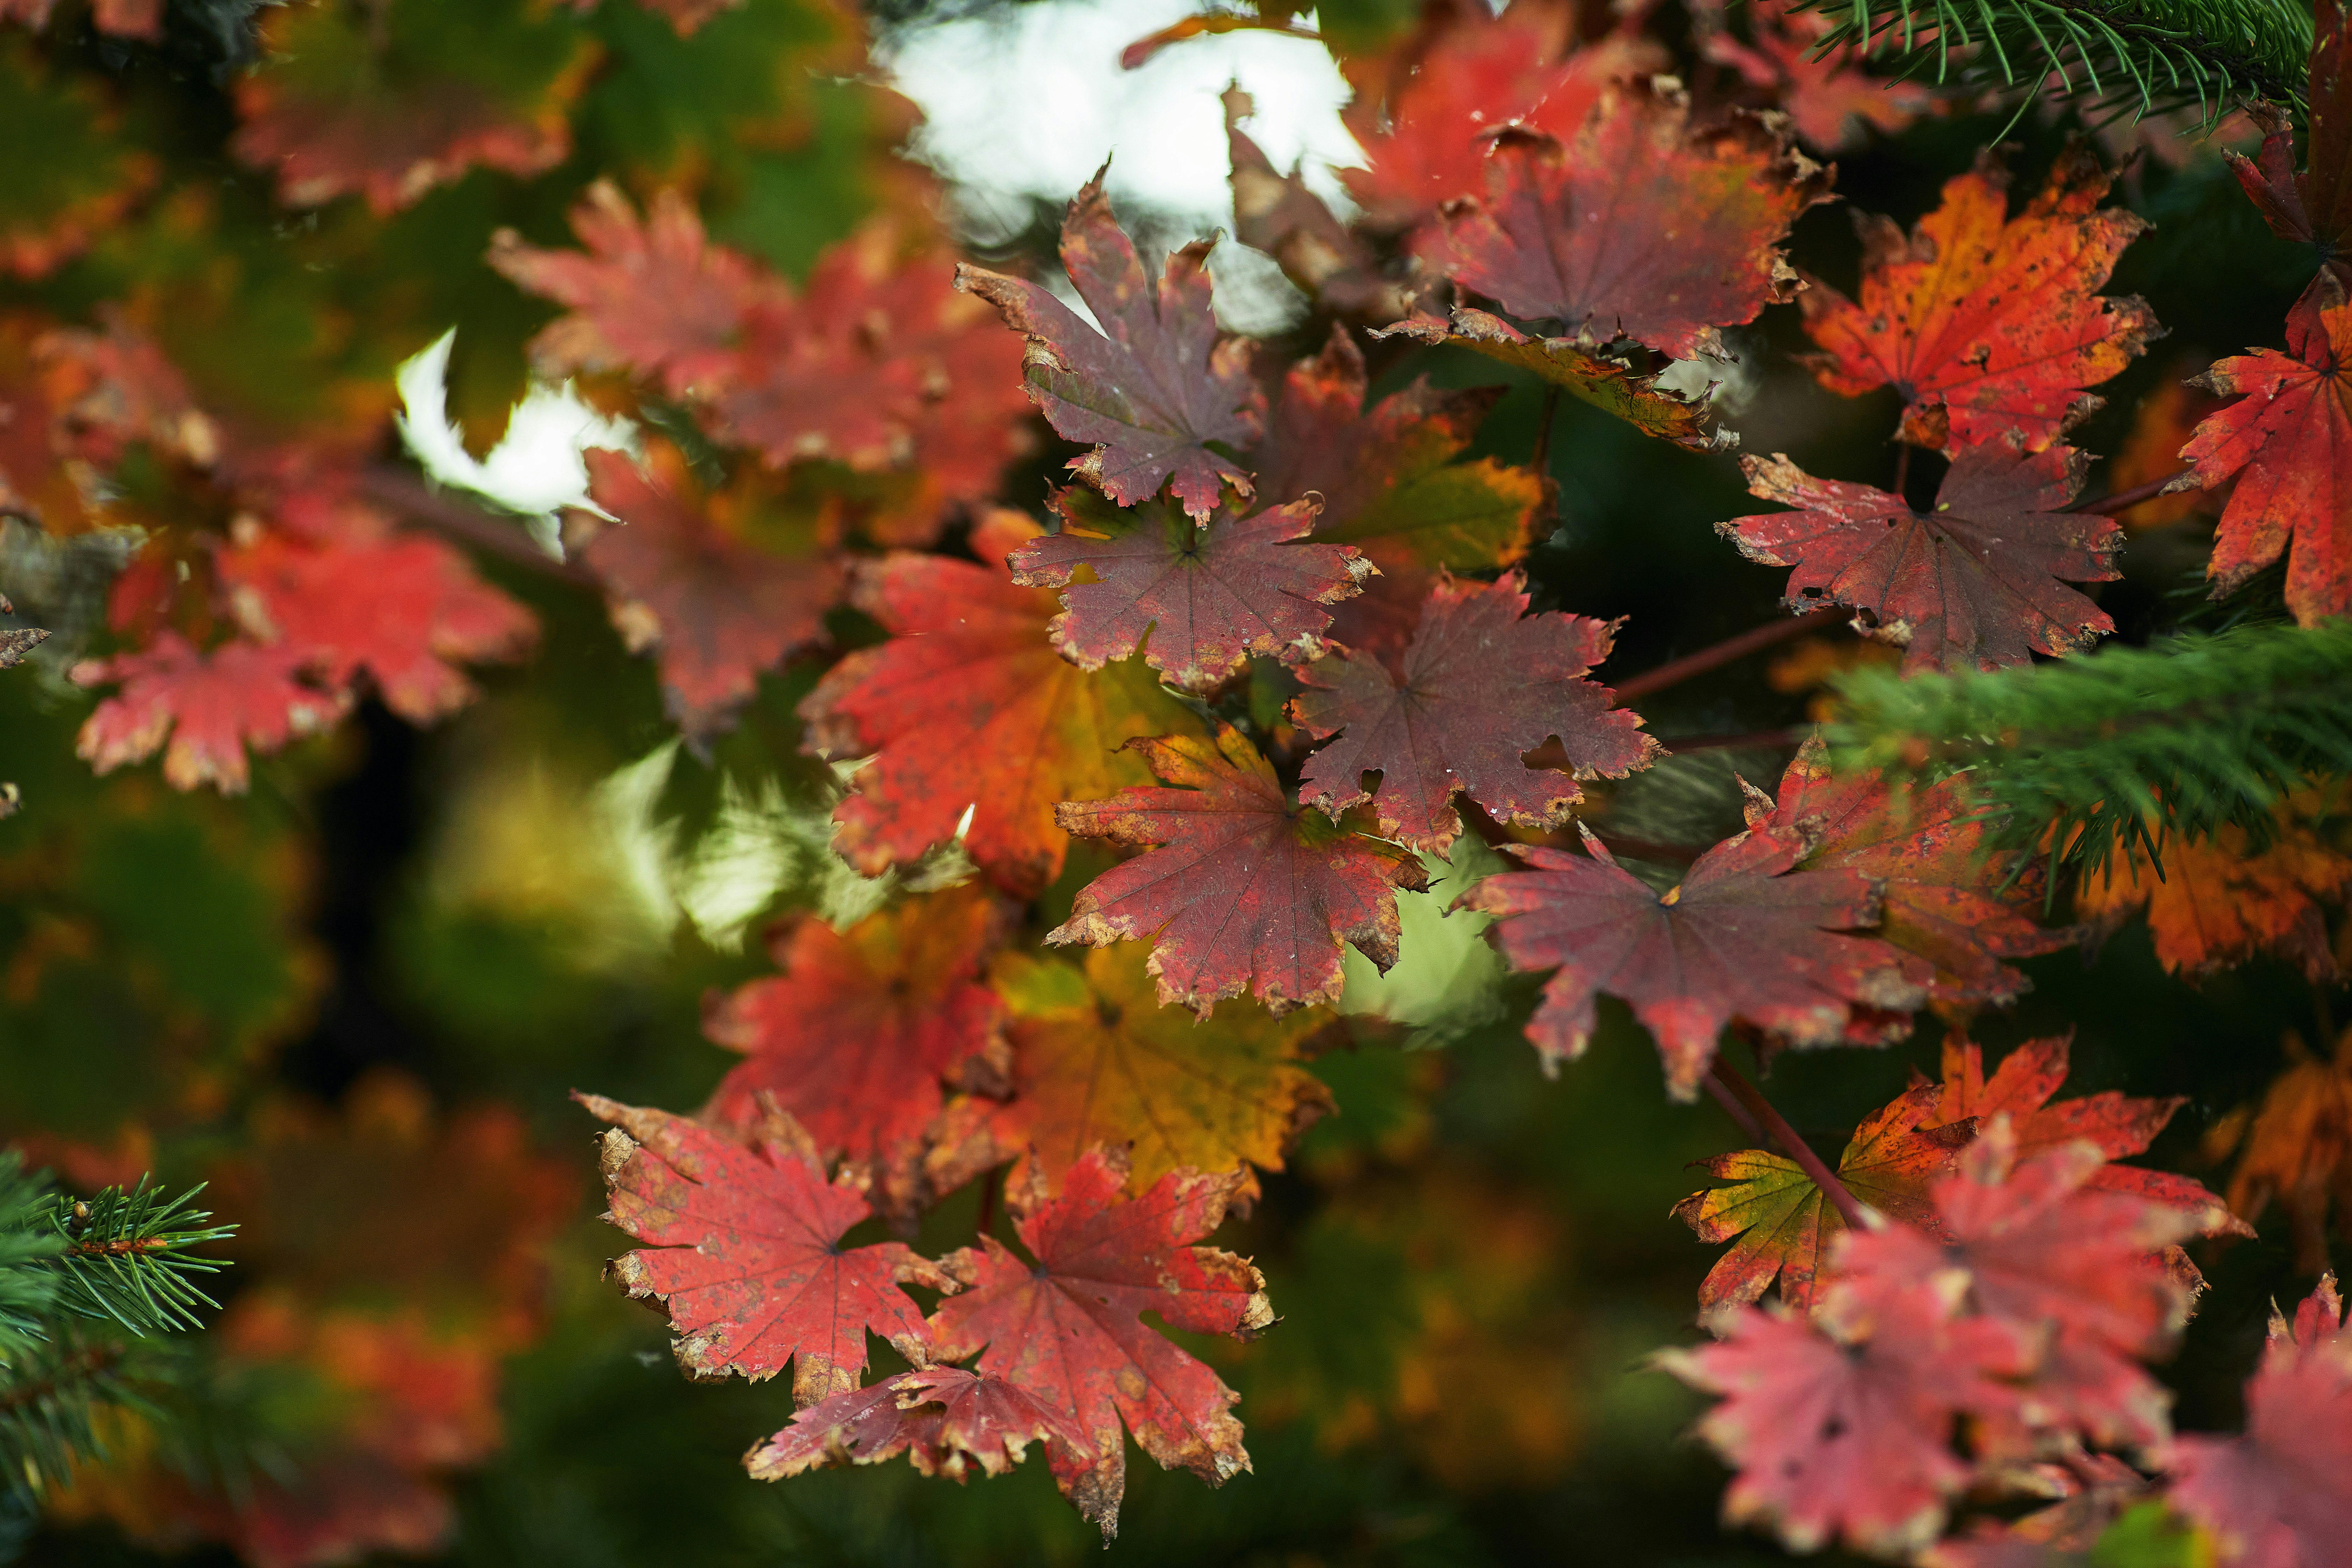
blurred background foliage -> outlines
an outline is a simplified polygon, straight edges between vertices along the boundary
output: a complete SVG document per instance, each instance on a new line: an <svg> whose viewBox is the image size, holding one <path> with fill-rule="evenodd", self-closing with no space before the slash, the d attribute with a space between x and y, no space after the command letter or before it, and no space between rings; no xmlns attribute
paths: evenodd
<svg viewBox="0 0 2352 1568"><path fill-rule="evenodd" d="M795 708L816 667L786 667L707 757L676 745L649 663L629 656L591 595L488 554L479 569L541 617L541 656L483 676L484 700L427 732L368 702L353 722L258 763L248 795L173 793L147 768L96 778L73 751L90 699L59 674L89 642L121 543L104 530L51 538L6 522L0 582L54 638L37 666L0 677L0 767L26 803L0 829L0 1131L80 1188L158 1171L244 1226L185 1421L166 1432L131 1421L22 1546L31 1563L326 1562L391 1551L450 1563L1076 1563L1101 1552L1040 1468L961 1489L892 1466L754 1484L738 1458L791 1414L783 1386L690 1385L670 1365L663 1326L605 1284L589 1121L564 1099L577 1086L641 1104L698 1104L729 1060L698 1028L703 994L768 971L757 932L788 910L854 914L877 898L824 851L833 777L801 754ZM743 0L685 35L637 1L380 0L354 5L167 0L142 37L62 0L41 30L0 29L5 307L80 324L128 310L231 418L322 425L391 453L395 370L451 330L446 406L475 458L492 450L528 385L523 343L553 312L481 262L500 226L552 246L588 180L691 190L716 237L795 276L871 211L937 214L992 264L1047 255L1061 199L1116 142L1121 214L1162 242L1215 226L1224 165L1215 89L1244 68L1263 110L1344 94L1312 45L1248 35L1184 46L1123 77L1116 49L1184 7L992 0ZM1286 1324L1254 1345L1196 1344L1241 1392L1256 1470L1215 1492L1138 1463L1112 1563L1469 1564L1549 1560L1727 1565L1779 1556L1715 1523L1723 1471L1681 1436L1696 1400L1642 1358L1693 1333L1693 1291L1711 1256L1666 1214L1738 1131L1712 1106L1668 1102L1646 1037L1611 1003L1591 1057L1548 1081L1519 1035L1533 988L1504 974L1442 889L1407 898L1405 963L1385 981L1357 973L1350 1005L1386 1015L1313 1062L1339 1105L1221 1242L1256 1258ZM1627 619L1608 673L1639 669L1772 616L1780 578L1738 561L1712 525L1748 508L1735 463L1654 443L1571 401L1549 445L1560 519L1529 563L1538 605ZM2289 1032L2331 1034L2327 994L2267 959L2192 985L2164 973L2137 922L2097 949L2035 960L2024 1005L1979 1028L1990 1047L2074 1029L2076 1091L2194 1096L2151 1158L2216 1180L2199 1140L2277 1074ZM2114 288L2146 295L2172 335L2113 384L2080 445L2126 453L2142 395L2275 331L2303 277L2204 142L2158 121L2103 129L2126 204L2157 224L2126 256ZM552 137L401 201L364 186L313 203L232 154L260 115L324 159L316 106L356 101L393 128L449 84ZM1835 399L1787 361L1801 336L1787 310L1747 331L1727 414L1751 452L1786 451L1809 470L1885 483L1892 401ZM1792 246L1805 268L1850 288L1859 262L1847 208L1915 219L2010 112L1958 102L1838 151L1840 207L1808 214ZM2169 1378L2184 1426L2230 1426L2270 1300L2308 1289L2277 1226L2204 1259L2214 1286ZM1660 733L1745 732L1821 716L1820 676L1847 656L1801 643L1645 706ZM1629 837L1701 844L1738 826L1734 770L1767 782L1778 755L1716 751L1676 760L1603 794L1599 811ZM1937 1058L1936 1027L1899 1048L1783 1058L1771 1071L1776 1102L1826 1145ZM2192 616L2209 519L2137 531L2104 603L2132 641ZM1482 358L1376 349L1376 386L1512 384L1475 449L1518 459L1531 448L1541 395ZM1217 252L1222 302L1292 359L1328 331L1272 268L1229 242ZM1052 123L1055 95L1084 132L1026 169L958 150L959 103ZM1414 23L1407 0L1340 0L1318 16L1329 36L1376 52ZM2021 189L2081 125L2052 105L2013 132ZM1026 506L1066 453L1039 429L1038 453L1003 492ZM952 1246L981 1202L967 1189L928 1221ZM1123 174L1199 164L1189 187ZM1048 905L1093 873L1081 852Z"/></svg>

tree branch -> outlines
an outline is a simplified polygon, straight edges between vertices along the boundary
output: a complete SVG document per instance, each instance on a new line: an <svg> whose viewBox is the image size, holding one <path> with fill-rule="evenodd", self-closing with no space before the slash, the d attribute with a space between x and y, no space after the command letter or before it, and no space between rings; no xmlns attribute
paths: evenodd
<svg viewBox="0 0 2352 1568"><path fill-rule="evenodd" d="M1752 1085L1730 1065L1718 1058L1710 1068L1711 1077L1746 1107L1769 1139L1817 1185L1851 1227L1858 1231L1868 1227L1862 1206L1833 1172Z"/></svg>
<svg viewBox="0 0 2352 1568"><path fill-rule="evenodd" d="M1619 701L1626 703L1665 689L1751 653L1820 627L1847 614L1842 606L1827 605L1812 611L1765 624L1637 675L1614 688Z"/></svg>

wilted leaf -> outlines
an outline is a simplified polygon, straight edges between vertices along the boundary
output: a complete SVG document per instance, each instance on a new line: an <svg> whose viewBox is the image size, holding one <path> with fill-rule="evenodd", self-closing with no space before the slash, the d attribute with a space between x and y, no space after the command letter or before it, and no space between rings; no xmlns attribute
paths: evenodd
<svg viewBox="0 0 2352 1568"><path fill-rule="evenodd" d="M795 1414L793 1423L746 1455L745 1467L753 1479L772 1480L841 1463L873 1464L906 1454L919 1472L965 1480L970 1464L990 1476L1004 1474L1020 1464L1031 1441L1076 1454L1089 1450L1087 1436L1069 1414L1003 1379L946 1366L901 1373L863 1389L853 1388Z"/></svg>

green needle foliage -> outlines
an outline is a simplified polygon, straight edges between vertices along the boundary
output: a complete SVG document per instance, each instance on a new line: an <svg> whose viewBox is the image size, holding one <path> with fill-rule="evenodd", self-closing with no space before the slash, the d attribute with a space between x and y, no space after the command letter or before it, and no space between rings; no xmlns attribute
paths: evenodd
<svg viewBox="0 0 2352 1568"><path fill-rule="evenodd" d="M1965 770L1969 786L1992 820L1996 848L2048 850L2054 871L2097 875L2120 846L2141 845L2160 866L2163 841L2234 824L2266 843L2275 804L2312 773L2352 770L2352 623L2337 622L2309 630L2284 626L2248 626L2000 672L1899 677L1885 671L1855 672L1839 679L1844 716L1830 735L1842 761L1927 777Z"/></svg>
<svg viewBox="0 0 2352 1568"><path fill-rule="evenodd" d="M2195 103L2210 123L2238 100L2258 98L2299 106L2314 34L2311 8L2301 0L1820 0L1807 7L1843 17L1819 46L1824 53L1851 44L1872 55L1894 58L1901 74L1995 89L2038 89L2053 79L2069 96L2087 96L2093 106L2136 116Z"/></svg>
<svg viewBox="0 0 2352 1568"><path fill-rule="evenodd" d="M180 1357L145 1337L202 1326L196 1309L215 1305L197 1282L226 1263L194 1256L191 1249L234 1235L235 1226L209 1224L210 1215L193 1206L201 1188L169 1198L144 1178L132 1189L110 1188L87 1200L61 1194L23 1170L20 1155L0 1152L0 1511L25 1512L65 1477L74 1458L100 1449L101 1412L109 1407L154 1413L149 1395L174 1385L185 1369Z"/></svg>

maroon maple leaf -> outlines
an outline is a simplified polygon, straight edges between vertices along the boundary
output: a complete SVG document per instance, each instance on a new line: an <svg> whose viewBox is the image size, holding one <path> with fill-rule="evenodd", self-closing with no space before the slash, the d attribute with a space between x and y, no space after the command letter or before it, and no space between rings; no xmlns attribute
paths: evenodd
<svg viewBox="0 0 2352 1568"><path fill-rule="evenodd" d="M747 1054L722 1079L704 1112L713 1120L742 1127L759 1124L765 1097L805 1125L820 1149L871 1166L881 1181L886 1206L902 1211L915 1194L913 1169L921 1136L942 1105L940 1079L1004 1055L996 997L979 979L982 963L1001 934L999 910L984 888L968 887L919 898L869 917L842 934L815 918L803 919L775 937L771 950L782 973L710 998L703 1025L709 1038Z"/></svg>
<svg viewBox="0 0 2352 1568"><path fill-rule="evenodd" d="M606 588L614 625L632 651L657 648L666 705L689 740L701 744L730 723L733 711L755 694L758 676L791 653L824 638L823 613L840 596L844 578L838 564L825 554L781 555L753 545L738 531L766 499L761 476L745 475L732 490L703 495L673 447L647 443L648 473L623 453L599 448L584 452L592 498L620 521L599 531L581 554Z"/></svg>
<svg viewBox="0 0 2352 1568"><path fill-rule="evenodd" d="M1514 317L1558 321L1567 334L1592 342L1629 336L1678 360L1720 350L1716 328L1751 321L1765 305L1794 297L1798 280L1776 247L1800 213L1827 196L1829 175L1791 148L1786 128L1738 110L1716 129L1691 132L1686 100L1671 87L1612 86L1585 124L1568 139L1509 130L1494 139L1485 196L1447 210L1448 272L1459 285L1496 300Z"/></svg>
<svg viewBox="0 0 2352 1568"><path fill-rule="evenodd" d="M1123 506L1149 500L1167 480L1187 510L1203 519L1216 508L1223 483L1251 494L1250 476L1209 443L1246 449L1260 433L1262 398L1249 374L1245 340L1219 339L1205 263L1211 242L1194 242L1171 255L1156 294L1129 238L1114 217L1098 173L1072 202L1063 226L1061 254L1069 279L1102 328L1097 331L1040 285L967 265L958 267L956 285L987 299L1026 340L1029 393L1059 434L1096 448L1070 464Z"/></svg>
<svg viewBox="0 0 2352 1568"><path fill-rule="evenodd" d="M119 682L122 689L100 703L81 727L76 752L100 774L164 750L163 776L173 788L190 790L210 782L226 794L243 794L250 781L246 752L274 752L293 737L327 728L349 709L348 695L325 691L299 679L309 657L300 649L236 640L200 652L174 632L163 630L146 648L79 664L71 673L80 686Z"/></svg>
<svg viewBox="0 0 2352 1568"><path fill-rule="evenodd" d="M1050 627L1054 646L1080 668L1096 669L1143 648L1145 662L1181 688L1212 690L1241 668L1252 654L1297 661L1318 656L1332 616L1325 606L1353 594L1373 568L1351 545L1300 542L1314 530L1318 508L1311 500L1263 510L1251 516L1199 521L1165 497L1123 511L1106 506L1091 492L1072 486L1054 498L1062 531L1024 543L1007 558L1015 584L1060 588L1065 611ZM1083 568L1089 580L1073 582Z"/></svg>
<svg viewBox="0 0 2352 1568"><path fill-rule="evenodd" d="M1269 417L1265 441L1251 455L1260 498L1270 504L1320 498L1314 539L1355 546L1378 568L1360 594L1333 605L1329 638L1390 658L1402 652L1439 571L1486 572L1521 558L1545 491L1538 475L1487 458L1456 463L1505 388L1439 389L1420 379L1366 410L1367 374L1363 356L1345 327L1336 325L1321 353L1291 365Z"/></svg>
<svg viewBox="0 0 2352 1568"><path fill-rule="evenodd" d="M2015 1359L2009 1337L1991 1323L1951 1317L1946 1299L1930 1286L1881 1297L1866 1320L1808 1318L1745 1306L1720 1320L1721 1343L1661 1352L1659 1362L1685 1382L1724 1396L1699 1422L1696 1430L1738 1471L1723 1500L1727 1521L1769 1523L1793 1551L1810 1553L1836 1538L1871 1553L1906 1560L1940 1533L1948 1502L1974 1474L1951 1446L1958 1415L2005 1410L2015 1396L1996 1379Z"/></svg>
<svg viewBox="0 0 2352 1568"><path fill-rule="evenodd" d="M2347 292L2352 292L2352 12L2337 0L2315 0L2314 45L2310 55L2306 115L2309 130L2306 166L2299 175L2294 170L2294 122L2283 109L2257 102L2249 111L2265 133L2255 160L2225 152L2234 174L2270 227L2282 237L2314 247L2326 269L2333 272Z"/></svg>
<svg viewBox="0 0 2352 1568"><path fill-rule="evenodd" d="M1172 738L1129 742L1170 788L1134 788L1106 800L1063 804L1056 819L1068 833L1149 847L1149 852L1112 868L1078 893L1069 921L1048 934L1048 942L1103 945L1123 940L1150 940L1155 944L1150 966L1163 1005L1182 1002L1205 1017L1220 999L1250 991L1276 1013L1337 998L1342 985L1340 942L1351 942L1384 972L1395 962L1400 927L1393 889L1427 885L1417 856L1290 802L1268 763L1236 729L1223 725L1215 742Z"/></svg>
<svg viewBox="0 0 2352 1568"><path fill-rule="evenodd" d="M758 1148L748 1148L688 1118L578 1093L578 1102L614 1127L603 1136L601 1162L612 1205L605 1219L646 1246L615 1259L611 1273L632 1296L661 1302L678 1337L673 1348L688 1374L764 1380L793 1365L794 1401L803 1407L856 1389L866 1363L869 1330L919 1363L928 1337L922 1313L899 1286L909 1282L951 1291L955 1281L899 1242L843 1248L841 1237L871 1213L861 1184L849 1176L829 1184L807 1138L787 1116L768 1118Z"/></svg>
<svg viewBox="0 0 2352 1568"><path fill-rule="evenodd" d="M965 1290L942 1301L929 1323L935 1355L951 1361L979 1353L978 1371L1005 1380L1073 1416L1087 1439L1076 1456L1053 1455L1057 1479L1087 1516L1113 1536L1125 1484L1121 1423L1148 1455L1165 1467L1189 1468L1215 1485L1249 1468L1241 1426L1229 1411L1237 1397L1210 1369L1139 1320L1149 1310L1172 1330L1249 1337L1275 1321L1259 1272L1242 1258L1194 1244L1215 1230L1247 1173L1170 1172L1133 1200L1127 1197L1124 1153L1095 1149L1067 1169L1057 1194L1048 1195L1041 1174L1013 1199L1017 1232L1034 1264L989 1237L941 1261Z"/></svg>
<svg viewBox="0 0 2352 1568"><path fill-rule="evenodd" d="M1615 627L1589 617L1554 613L1525 616L1528 598L1516 572L1490 584L1441 580L1432 592L1398 674L1371 656L1341 650L1299 672L1307 690L1290 704L1294 719L1317 738L1332 742L1307 759L1300 778L1301 799L1336 816L1351 805L1373 798L1381 832L1418 849L1443 849L1460 830L1451 797L1465 792L1498 819L1537 827L1555 826L1583 796L1576 780L1623 776L1648 765L1661 749L1632 711L1612 708L1612 690L1583 678L1608 654ZM1569 770L1528 767L1521 759L1554 739L1563 746ZM1370 772L1381 774L1376 799L1362 785Z"/></svg>
<svg viewBox="0 0 2352 1568"><path fill-rule="evenodd" d="M709 244L691 200L674 187L657 190L642 222L625 197L609 180L593 182L571 214L571 226L587 252L543 249L525 245L511 229L494 236L489 263L519 287L567 305L571 312L541 330L530 343L531 360L541 374L554 378L580 371L633 370L656 381L676 397L730 374L744 314L754 303L782 289L751 261L725 247Z"/></svg>
<svg viewBox="0 0 2352 1568"><path fill-rule="evenodd" d="M1662 896L1628 872L1580 823L1589 857L1540 847L1508 847L1533 869L1486 878L1460 902L1499 917L1494 939L1516 967L1555 970L1528 1032L1549 1069L1581 1054L1594 1027L1597 995L1620 995L1655 1037L1674 1096L1689 1100L1713 1061L1717 1036L1735 1018L1744 1019L1802 1047L1844 1041L1853 1005L1906 1013L1924 1001L1925 965L1874 937L1847 933L1877 921L1884 903L1878 883L1851 868L1794 869L1811 846L1806 835L1768 827L1750 830L1706 850L1677 886Z"/></svg>
<svg viewBox="0 0 2352 1568"><path fill-rule="evenodd" d="M1751 802L1750 826L1769 816L1787 827L1804 823L1816 838L1804 868L1851 868L1884 884L1881 938L1933 963L1932 995L1945 1001L2011 1001L2029 987L2024 976L2002 961L2053 951L2076 940L2075 931L2036 925L2029 911L2041 902L2040 879L2031 867L2011 879L2010 864L1987 853L1984 823L1956 778L1924 786L1894 788L1875 771L1837 775L1829 767L1827 749L1818 738L1809 738L1783 775L1773 811ZM1952 1110L1949 1121L1974 1113Z"/></svg>
<svg viewBox="0 0 2352 1568"><path fill-rule="evenodd" d="M1742 458L1751 493L1799 510L1727 520L1717 527L1752 561L1793 567L1784 601L1798 610L1835 604L1861 609L1874 618L1865 634L1906 648L1906 670L1991 668L2027 663L2032 651L2056 655L2082 649L2115 628L2109 616L2063 582L2110 581L2121 575L2112 563L2123 531L2110 518L2063 510L2079 490L2087 458L2061 446L2029 454L2014 437L1958 450L1931 512L1915 512L1904 499L1869 486L1812 479L1779 453L1770 459Z"/></svg>
<svg viewBox="0 0 2352 1568"><path fill-rule="evenodd" d="M751 1450L744 1463L754 1479L772 1480L841 1463L874 1464L905 1454L919 1472L965 1480L972 1465L990 1477L1005 1473L1022 1462L1027 1444L1037 1441L1066 1456L1075 1469L1077 1457L1092 1452L1087 1435L1070 1415L1003 1378L942 1366L902 1373L860 1390L854 1388L796 1413L791 1425Z"/></svg>

